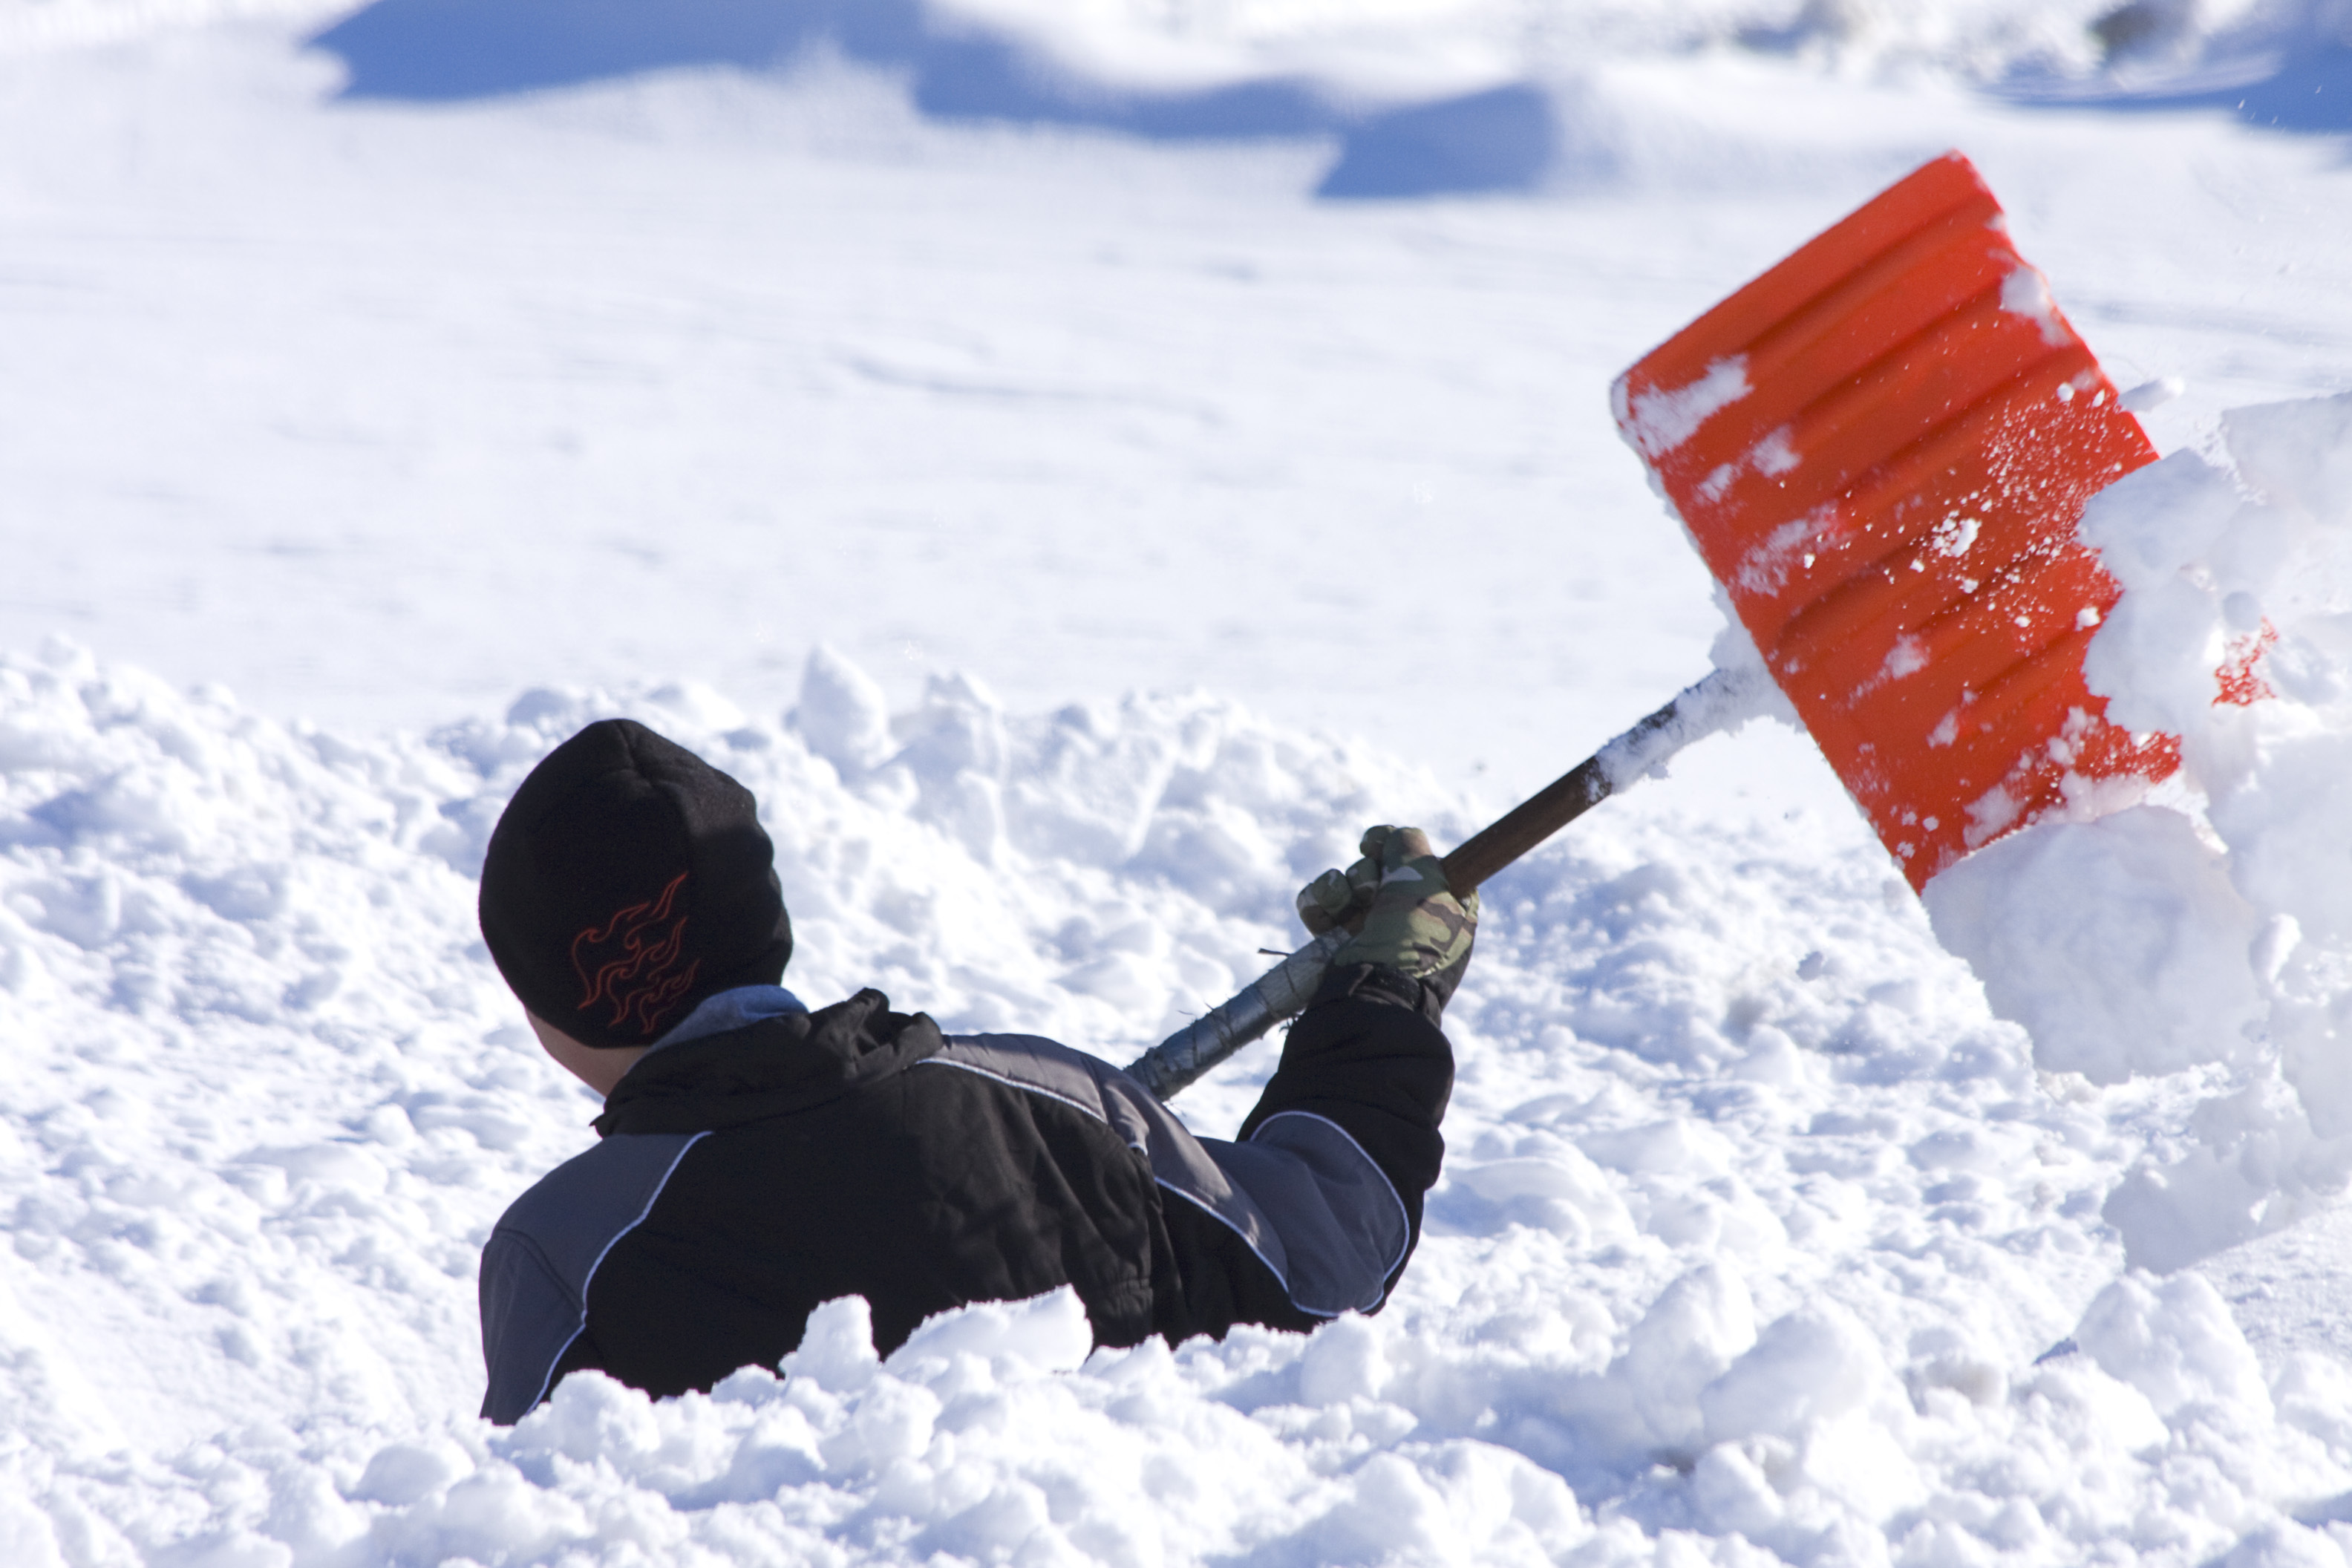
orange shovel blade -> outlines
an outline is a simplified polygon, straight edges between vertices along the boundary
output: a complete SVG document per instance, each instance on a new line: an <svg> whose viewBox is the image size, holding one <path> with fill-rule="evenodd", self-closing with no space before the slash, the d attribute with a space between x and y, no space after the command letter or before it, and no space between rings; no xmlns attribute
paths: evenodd
<svg viewBox="0 0 2352 1568"><path fill-rule="evenodd" d="M1965 854L2114 778L2163 779L2179 765L2177 741L2115 727L2081 675L2085 645L2121 590L2074 532L2088 498L2158 455L2035 271L2011 245L2000 206L1969 163L1955 153L1919 169L1730 297L1626 372L1613 389L1619 427L1647 463L1810 731L1916 888Z"/></svg>

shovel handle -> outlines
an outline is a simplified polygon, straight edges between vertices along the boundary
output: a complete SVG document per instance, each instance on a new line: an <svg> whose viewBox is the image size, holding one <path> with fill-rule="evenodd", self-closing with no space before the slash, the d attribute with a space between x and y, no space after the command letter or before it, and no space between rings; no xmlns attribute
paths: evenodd
<svg viewBox="0 0 2352 1568"><path fill-rule="evenodd" d="M1599 752L1466 840L1441 861L1450 890L1464 896L1524 856L1600 801L1652 772L1695 741L1754 716L1769 680L1759 669L1716 670L1604 745ZM1124 1069L1162 1102L1307 1005L1333 955L1349 936L1343 929L1316 938L1229 1000L1173 1034Z"/></svg>

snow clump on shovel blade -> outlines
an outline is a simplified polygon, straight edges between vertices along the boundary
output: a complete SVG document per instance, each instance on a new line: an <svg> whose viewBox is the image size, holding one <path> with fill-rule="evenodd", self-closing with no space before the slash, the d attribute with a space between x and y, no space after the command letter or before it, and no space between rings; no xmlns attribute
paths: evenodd
<svg viewBox="0 0 2352 1568"><path fill-rule="evenodd" d="M2141 805L2088 824L2030 828L1977 852L1932 881L1925 899L1939 939L1975 967L1995 1012L2025 1025L2035 1040L2035 1060L2047 1070L2077 1072L2097 1084L2118 1084L2137 1073L2176 1071L2205 1062L2242 1060L2253 1051L2243 1029L2260 1016L2261 1002L2244 955L2259 923L2188 817L2175 811Z"/></svg>
<svg viewBox="0 0 2352 1568"><path fill-rule="evenodd" d="M2028 1026L2040 1066L2107 1083L2219 1067L2235 1076L2198 1123L2203 1147L2129 1184L2111 1214L2137 1258L2177 1265L2297 1216L2352 1179L2352 810L2344 789L2352 773L2352 395L2236 409L2222 419L2221 464L2187 450L2126 478L2090 503L2080 531L2125 590L2093 637L2084 674L2118 723L2181 737L2185 790L2096 822L2045 822L1962 861L1931 882L1925 898L1940 940L1976 968L1995 1011ZM2239 1173L2258 1147L2268 1178ZM2265 1097L2264 1081L2293 1092Z"/></svg>
<svg viewBox="0 0 2352 1568"><path fill-rule="evenodd" d="M1748 395L1753 389L1748 379L1746 356L1735 354L1711 363L1704 375L1686 385L1632 394L1622 378L1612 390L1618 421L1639 450L1647 458L1655 458L1682 446L1714 415Z"/></svg>

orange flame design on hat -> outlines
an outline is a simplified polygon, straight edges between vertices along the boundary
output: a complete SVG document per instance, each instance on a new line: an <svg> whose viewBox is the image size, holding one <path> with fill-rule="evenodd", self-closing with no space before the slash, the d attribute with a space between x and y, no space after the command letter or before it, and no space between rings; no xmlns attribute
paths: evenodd
<svg viewBox="0 0 2352 1568"><path fill-rule="evenodd" d="M687 917L673 913L678 892L690 874L682 872L666 886L657 898L625 906L603 925L585 928L574 937L570 954L585 993L577 1007L583 1012L604 1002L613 1005L610 1026L618 1028L634 1018L640 1032L650 1038L660 1020L691 987L700 966L698 957L679 969Z"/></svg>

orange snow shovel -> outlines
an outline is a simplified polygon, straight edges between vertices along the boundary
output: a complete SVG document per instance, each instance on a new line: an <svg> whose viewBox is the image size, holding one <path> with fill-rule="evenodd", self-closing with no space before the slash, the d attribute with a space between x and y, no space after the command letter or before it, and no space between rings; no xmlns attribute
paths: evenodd
<svg viewBox="0 0 2352 1568"><path fill-rule="evenodd" d="M2074 531L2089 497L2157 455L2107 379L2008 237L1999 205L1969 163L1955 153L1924 166L1721 303L1626 372L1613 390L1617 420L1688 529L1779 683L1916 889L1957 858L2111 779L2161 780L2179 765L2177 741L2119 729L2083 682L2084 647L2121 590Z"/></svg>
<svg viewBox="0 0 2352 1568"><path fill-rule="evenodd" d="M2089 498L2158 454L2007 233L2000 206L1969 163L1955 153L1920 168L1717 306L1625 373L1612 389L1616 418L1719 581L1776 680L1916 889L1961 856L2117 780L2160 781L2180 765L2174 737L2134 734L2109 721L2081 670L2088 640L2122 590L2074 532ZM1608 794L1653 770L1684 745L1755 711L1740 673L1719 669L1455 850L1444 868L1457 893L1477 886ZM1345 931L1328 932L1128 1068L1162 1100L1306 1004ZM2221 677L2225 700L2246 699L2256 647Z"/></svg>

